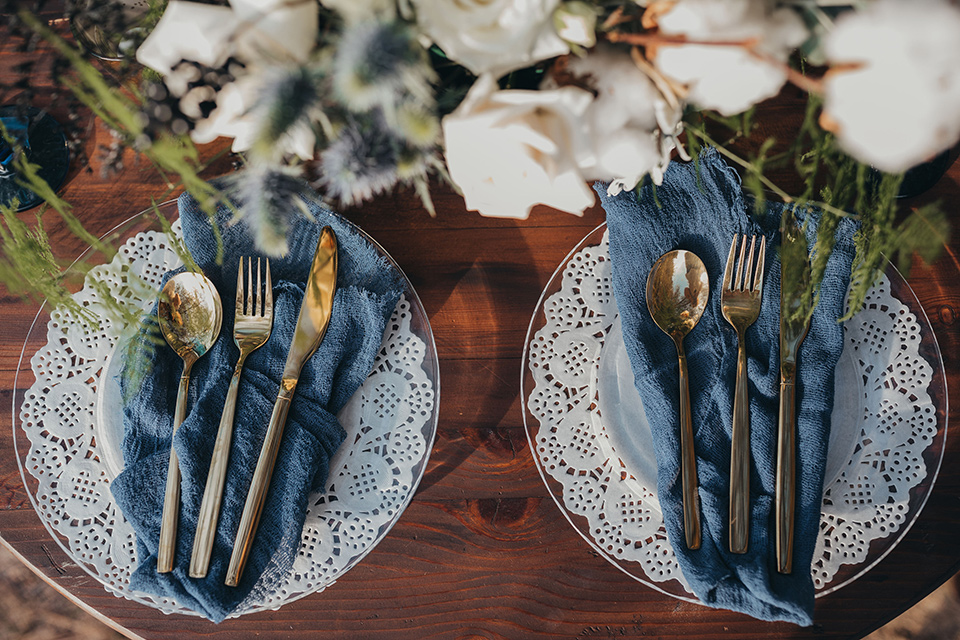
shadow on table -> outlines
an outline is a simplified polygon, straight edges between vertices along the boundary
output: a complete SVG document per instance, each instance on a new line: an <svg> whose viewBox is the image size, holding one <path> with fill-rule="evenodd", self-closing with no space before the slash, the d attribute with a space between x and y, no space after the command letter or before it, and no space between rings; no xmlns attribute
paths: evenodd
<svg viewBox="0 0 960 640"><path fill-rule="evenodd" d="M423 301L432 323L441 364L440 424L428 471L420 487L421 492L442 481L471 457L478 456L483 460L476 465L506 477L515 471L517 462L527 451L520 415L516 411L520 382L520 361L527 325L542 286L532 268L533 254L515 224L508 228L498 227L451 231L458 241L437 249L442 255L437 258L439 269L429 275L429 282L421 283L426 293Z"/></svg>
<svg viewBox="0 0 960 640"><path fill-rule="evenodd" d="M909 610L869 636L864 640L949 640L960 638L960 574L958 574Z"/></svg>

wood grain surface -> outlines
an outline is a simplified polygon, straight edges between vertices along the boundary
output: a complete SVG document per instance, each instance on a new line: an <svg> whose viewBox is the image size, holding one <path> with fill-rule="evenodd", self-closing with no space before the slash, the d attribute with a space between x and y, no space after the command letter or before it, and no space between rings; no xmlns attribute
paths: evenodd
<svg viewBox="0 0 960 640"><path fill-rule="evenodd" d="M413 501L390 533L362 562L326 590L275 610L214 624L191 616L169 615L112 595L67 556L40 522L24 489L13 448L19 404L33 380L28 359L43 342L43 332L21 351L39 305L0 290L0 537L46 580L90 612L132 637L224 639L257 638L521 639L526 638L859 638L891 619L952 576L960 566L957 530L960 518L960 438L948 437L942 470L921 517L895 550L860 580L818 601L814 627L761 623L746 616L679 601L636 582L598 555L572 528L544 487L533 461L524 430L520 392L521 356L530 316L549 277L568 252L605 217L597 206L580 218L540 208L526 221L491 220L465 210L462 199L446 186L435 185L436 218L431 218L411 192L403 192L342 212L381 243L410 277L430 317L440 359L441 387L439 431L425 476ZM90 169L74 165L63 193L92 232L103 233L164 195L168 189L148 163L129 154L122 174L101 178L96 150L110 135L91 118L88 150ZM909 279L930 319L942 349L949 399L960 398L960 234L956 234L945 256L932 269L916 268ZM764 111L759 133L788 141L803 107L798 94L788 91ZM954 214L960 201L960 164L955 164L935 188L909 205L938 199ZM84 247L53 214L42 219L59 257L72 260ZM0 74L9 70L21 57L7 42L0 42ZM232 170L226 156L209 168L207 178ZM223 151L225 145L219 142L202 149L208 159ZM774 176L789 189L792 176Z"/></svg>

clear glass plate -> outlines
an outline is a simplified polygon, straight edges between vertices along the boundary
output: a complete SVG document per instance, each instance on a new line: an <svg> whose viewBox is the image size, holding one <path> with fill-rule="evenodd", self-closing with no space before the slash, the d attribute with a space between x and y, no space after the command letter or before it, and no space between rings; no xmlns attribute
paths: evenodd
<svg viewBox="0 0 960 640"><path fill-rule="evenodd" d="M32 504L51 536L74 561L113 593L168 612L192 614L174 602L129 590L129 576L135 565L135 537L109 493L109 483L123 467L119 444L123 434L117 390L111 379L112 354L124 329L106 320L98 330L81 327L59 311L41 308L26 338L20 359L15 389L29 357L36 381L21 401L13 404L14 442L22 479ZM366 232L347 222L385 257L403 278L406 288L386 333L376 365L367 382L381 381L406 365L418 385L406 398L392 399L402 409L415 402L418 415L371 416L370 404L360 398L377 392L378 384L364 385L338 415L349 436L330 463L330 480L340 473L338 488L311 497L300 552L289 577L277 592L244 604L238 615L277 607L328 587L369 553L389 532L409 504L423 476L436 433L439 410L440 377L436 348L428 317L410 281L392 258ZM115 277L131 267L152 283L176 262L152 208L129 219L104 236L120 247L120 263L129 266L109 272ZM117 286L112 292L149 308L156 293L132 286ZM406 429L396 452L381 440L371 447L371 439L400 428L402 419ZM341 548L334 539L333 528L348 527L355 536ZM159 205L159 213L170 221L178 217L175 200ZM74 297L95 308L95 296L86 287ZM378 482L378 476L387 476L381 496L367 490ZM361 483L365 489L348 496L350 481ZM402 466L402 478L392 473L388 463ZM341 499L331 502L331 497L339 491ZM90 258L88 250L77 261ZM113 264L94 268L111 270Z"/></svg>
<svg viewBox="0 0 960 640"><path fill-rule="evenodd" d="M604 247L605 223L588 234L565 258L546 285L530 322L523 354L521 383L524 423L533 456L546 487L573 527L599 554L627 574L651 588L684 600L697 601L685 585L678 567L668 567L673 554L666 537L656 493L656 466L650 433L623 344L609 278L609 258ZM944 369L935 335L913 290L892 266L888 271L889 295L904 306L904 313L914 314L918 356L929 365L927 391L930 401L928 421L936 421L923 440L922 461L927 472L899 492L908 491L895 525L871 542L864 557L831 571L827 580L817 578L817 557L814 569L817 597L830 593L861 577L895 548L916 521L935 482L941 463L947 429L947 400ZM825 479L826 489L843 479L844 469L854 463L863 435L843 426L853 424L862 410L857 404L864 395L861 373L846 350L838 366L837 389L849 401L836 404L832 430ZM536 397L538 378L540 386L549 385L548 393L564 399L544 409L544 399ZM541 353L560 344L565 354L554 354L552 370ZM614 533L629 530L635 536L626 546ZM581 282L576 275L585 271L596 274L596 282ZM649 557L640 561L632 545L647 552ZM581 423L571 432L568 422ZM878 426L863 424L866 431ZM567 465L564 456L576 462Z"/></svg>

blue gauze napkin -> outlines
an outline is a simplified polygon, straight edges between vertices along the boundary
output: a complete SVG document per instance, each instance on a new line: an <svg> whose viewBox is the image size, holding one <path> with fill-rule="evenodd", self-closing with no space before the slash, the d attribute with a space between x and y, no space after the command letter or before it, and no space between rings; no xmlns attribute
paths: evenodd
<svg viewBox="0 0 960 640"><path fill-rule="evenodd" d="M121 386L125 400L123 453L126 467L110 486L121 510L136 532L139 563L131 578L131 589L158 596L175 598L179 604L219 623L247 599L263 599L288 573L298 550L310 492L324 488L330 459L346 436L335 416L370 373L387 323L403 288L399 273L350 225L308 197L314 221L300 215L291 227L288 256L270 261L274 288L274 322L270 340L247 358L240 383L228 472L209 572L205 579L190 578L188 572L196 523L227 388L239 354L233 340L234 301L239 257L257 255L246 223L230 224L233 213L222 207L214 220L223 233L224 255L222 265L215 264L216 247L209 218L187 193L178 200L184 241L194 259L218 288L224 308L223 326L217 343L193 366L187 416L174 438L182 475L182 491L174 571L166 574L156 573L156 556L172 429L172 416L183 361L167 346L152 344L142 329L137 350L153 360L153 368L137 389L124 388L128 371L122 373ZM324 224L333 227L339 243L338 283L330 325L318 350L305 364L290 408L276 465L253 546L238 587L225 587L224 579L241 513L274 402L294 330L312 257ZM132 359L125 366L138 366Z"/></svg>
<svg viewBox="0 0 960 640"><path fill-rule="evenodd" d="M774 537L774 501L779 395L779 225L783 205L770 205L760 220L747 213L739 179L713 149L700 155L699 172L693 163L672 162L654 196L651 186L609 198L603 185L595 186L607 215L614 292L622 322L624 341L652 433L658 468L658 492L667 532L684 575L695 595L708 606L736 610L764 620L783 620L806 626L812 624L814 592L810 568L819 527L824 469L834 391L834 367L842 351L843 331L837 321L843 314L853 252L853 223L843 220L822 286L820 301L800 351L797 387L797 499L793 573L785 576L777 573ZM683 531L679 447L678 366L674 342L654 324L647 309L645 294L647 274L658 257L672 249L689 249L702 258L710 278L710 298L702 319L686 338L703 537L700 550L687 550ZM737 234L766 234L767 248L760 319L746 331L751 427L750 527L748 552L741 556L728 551L729 477L732 412L737 354L737 334L721 315L722 277L732 238Z"/></svg>

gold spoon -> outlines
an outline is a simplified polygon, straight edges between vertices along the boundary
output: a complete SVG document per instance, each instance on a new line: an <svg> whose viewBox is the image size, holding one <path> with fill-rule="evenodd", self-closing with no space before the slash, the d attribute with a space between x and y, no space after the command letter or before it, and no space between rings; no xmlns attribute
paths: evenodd
<svg viewBox="0 0 960 640"><path fill-rule="evenodd" d="M200 273L184 272L170 278L163 288L158 305L158 324L168 344L183 360L183 369L179 385L173 427L174 435L185 418L190 375L193 364L210 349L216 340L221 328L222 314L221 300L212 282ZM179 462L175 451L171 445L169 464L165 490L158 553L157 572L164 573L172 571L176 542L176 534L180 497L180 479Z"/></svg>
<svg viewBox="0 0 960 640"><path fill-rule="evenodd" d="M683 515L686 544L689 549L698 549L701 544L701 533L695 453L694 449L691 410L686 356L683 347L683 339L698 322L706 306L709 292L709 281L705 266L699 257L689 251L675 250L662 255L650 270L646 285L646 299L649 312L657 326L672 338L675 344L679 361L680 434Z"/></svg>

